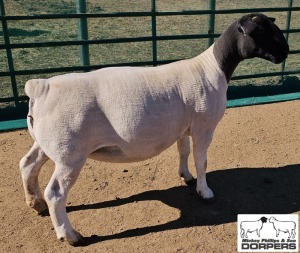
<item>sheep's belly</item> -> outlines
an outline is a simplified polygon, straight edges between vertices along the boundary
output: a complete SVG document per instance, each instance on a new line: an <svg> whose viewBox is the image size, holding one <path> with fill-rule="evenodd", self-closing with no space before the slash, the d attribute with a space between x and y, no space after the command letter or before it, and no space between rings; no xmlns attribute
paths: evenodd
<svg viewBox="0 0 300 253"><path fill-rule="evenodd" d="M115 163L123 163L136 162L146 160L155 156L159 154L163 150L158 150L154 152L140 154L142 153L137 153L134 155L129 155L124 152L123 152L121 148L117 146L106 146L108 147L104 147L100 148L89 155L90 158L101 161Z"/></svg>
<svg viewBox="0 0 300 253"><path fill-rule="evenodd" d="M131 157L131 159L117 146L107 146L109 147L104 147L100 148L88 156L93 159L102 161L107 162L117 162L122 163L131 162L133 161Z"/></svg>

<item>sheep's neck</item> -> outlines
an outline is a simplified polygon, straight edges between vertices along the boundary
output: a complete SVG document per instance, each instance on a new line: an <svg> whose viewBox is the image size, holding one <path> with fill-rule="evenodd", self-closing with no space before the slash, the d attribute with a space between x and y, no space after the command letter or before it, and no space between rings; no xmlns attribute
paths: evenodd
<svg viewBox="0 0 300 253"><path fill-rule="evenodd" d="M235 23L229 27L216 41L214 45L213 52L216 59L220 67L224 73L228 82L229 82L234 71L240 62L243 60L239 53L238 46L238 38L240 35L238 31L237 30L237 26Z"/></svg>

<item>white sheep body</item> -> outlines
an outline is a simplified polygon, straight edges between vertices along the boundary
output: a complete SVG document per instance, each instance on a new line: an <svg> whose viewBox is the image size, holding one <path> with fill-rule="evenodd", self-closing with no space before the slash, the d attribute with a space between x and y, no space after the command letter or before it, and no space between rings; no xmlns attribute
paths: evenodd
<svg viewBox="0 0 300 253"><path fill-rule="evenodd" d="M258 236L260 236L260 232L263 226L263 224L262 220L258 220L256 221L244 221L240 223L240 229L241 237L244 238L248 238L248 232L253 233L251 232L256 232Z"/></svg>
<svg viewBox="0 0 300 253"><path fill-rule="evenodd" d="M225 112L227 83L223 73L219 68L212 53L213 47L195 58L157 67L134 67L108 68L87 73L68 74L51 78L47 80L31 80L27 82L25 91L34 100L28 112L34 119L35 131L29 131L43 150L47 150L47 155L57 161L64 159L65 154L76 148L95 159L103 160L111 162L131 162L145 159L155 156L173 144L179 137L184 136L187 132L192 133L194 129L206 131L215 127ZM120 152L101 152L102 147L117 147ZM199 122L206 122L205 126Z"/></svg>

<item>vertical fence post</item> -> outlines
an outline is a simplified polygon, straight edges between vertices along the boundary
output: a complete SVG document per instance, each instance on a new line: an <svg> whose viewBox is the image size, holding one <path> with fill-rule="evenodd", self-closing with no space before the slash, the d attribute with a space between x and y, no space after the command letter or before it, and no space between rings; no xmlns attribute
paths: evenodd
<svg viewBox="0 0 300 253"><path fill-rule="evenodd" d="M1 20L3 31L4 42L6 47L6 51L8 66L9 69L11 82L13 94L14 98L15 106L19 106L18 91L16 79L14 66L12 54L12 51L10 47L10 40L8 31L7 22L5 18L1 19ZM4 17L5 15L5 10L4 1L2 0L0 0L0 16Z"/></svg>
<svg viewBox="0 0 300 253"><path fill-rule="evenodd" d="M209 3L209 8L212 12L209 16L209 27L208 34L212 36L213 37L209 37L208 42L208 47L210 47L214 42L214 37L211 35L214 35L215 21L215 13L214 13L216 5L216 0L210 0Z"/></svg>
<svg viewBox="0 0 300 253"><path fill-rule="evenodd" d="M157 1L153 0L152 1L151 9L152 15L152 48L153 66L156 66L157 64L157 39L156 22L156 2Z"/></svg>
<svg viewBox="0 0 300 253"><path fill-rule="evenodd" d="M287 13L286 29L287 30L289 30L290 29L291 17L292 12L293 11L289 10ZM285 61L283 61L283 63L281 65L281 72L285 71ZM288 7L291 8L293 5L293 0L288 0ZM289 32L287 31L285 35L286 40L288 43L289 36ZM281 77L281 83L283 80L283 74Z"/></svg>
<svg viewBox="0 0 300 253"><path fill-rule="evenodd" d="M83 18L79 18L78 23L79 40L87 41L88 39L88 35L87 18L85 17L81 17ZM85 44L80 46L80 64L83 66L88 66L90 65L89 50L89 45L87 44ZM80 14L82 13L86 13L86 0L76 0L76 13Z"/></svg>

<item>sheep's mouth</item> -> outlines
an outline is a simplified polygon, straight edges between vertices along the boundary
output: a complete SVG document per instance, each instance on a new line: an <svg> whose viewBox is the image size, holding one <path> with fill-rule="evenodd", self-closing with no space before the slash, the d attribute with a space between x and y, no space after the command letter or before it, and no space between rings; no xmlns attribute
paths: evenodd
<svg viewBox="0 0 300 253"><path fill-rule="evenodd" d="M278 64L282 63L283 61L287 59L287 55L283 54L279 54L281 55L273 56L274 60L272 60L273 63Z"/></svg>
<svg viewBox="0 0 300 253"><path fill-rule="evenodd" d="M272 53L267 53L261 56L261 58L265 59L266 60L270 61L275 64L279 64L283 62L283 61L287 59L288 55L288 53L282 52L270 52Z"/></svg>
<svg viewBox="0 0 300 253"><path fill-rule="evenodd" d="M287 48L284 47L280 50L276 49L271 51L272 52L270 52L273 57L274 57L274 61L272 61L276 64L282 63L283 61L287 59L289 51L289 50L288 46Z"/></svg>

